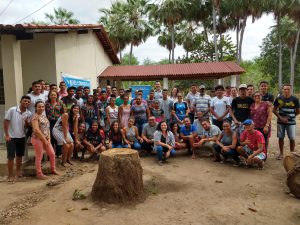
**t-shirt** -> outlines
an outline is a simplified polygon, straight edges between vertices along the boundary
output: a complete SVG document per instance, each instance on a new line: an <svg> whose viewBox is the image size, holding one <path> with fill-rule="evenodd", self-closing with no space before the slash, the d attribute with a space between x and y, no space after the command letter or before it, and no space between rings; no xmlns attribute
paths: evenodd
<svg viewBox="0 0 300 225"><path fill-rule="evenodd" d="M243 98L239 97L235 97L232 102L231 107L233 111L234 115L239 122L241 122L245 121L245 120L250 118L250 107L253 102L254 102L252 98L250 97Z"/></svg>
<svg viewBox="0 0 300 225"><path fill-rule="evenodd" d="M163 98L162 91L163 90L157 91L155 89L154 95L154 99L157 100L162 99Z"/></svg>
<svg viewBox="0 0 300 225"><path fill-rule="evenodd" d="M49 121L54 121L58 120L59 117L63 114L65 109L64 110L64 105L62 101L60 99L54 107L51 103L52 102L46 101L45 107L46 115Z"/></svg>
<svg viewBox="0 0 300 225"><path fill-rule="evenodd" d="M204 136L207 138L211 138L220 134L221 132L221 131L217 126L213 125L212 124L208 130L204 130Z"/></svg>
<svg viewBox="0 0 300 225"><path fill-rule="evenodd" d="M28 108L28 109L33 115L35 112L35 104L38 100L39 101L45 102L45 98L44 94L42 94L36 95L32 93L34 92L27 94L27 97L28 95L31 99L31 102Z"/></svg>
<svg viewBox="0 0 300 225"><path fill-rule="evenodd" d="M240 141L243 142L248 139L251 142L248 145L249 148L254 151L258 150L258 145L261 144L262 144L263 148L263 151L266 155L265 140L263 135L260 131L254 130L254 132L252 134L246 130L241 134L240 139Z"/></svg>
<svg viewBox="0 0 300 225"><path fill-rule="evenodd" d="M190 109L195 98L198 98L200 94L198 93L200 92L196 92L194 95L192 92L189 92L186 97L186 100L189 100L189 105L188 106Z"/></svg>
<svg viewBox="0 0 300 225"><path fill-rule="evenodd" d="M188 129L185 125L181 127L180 132L181 133L185 136L188 136L196 132L196 129L194 125L192 123Z"/></svg>
<svg viewBox="0 0 300 225"><path fill-rule="evenodd" d="M64 96L66 97L62 97L61 99L64 104L65 104L65 109L66 107L67 112L70 112L72 106L77 104L77 99L76 99L73 97L70 98L69 96Z"/></svg>
<svg viewBox="0 0 300 225"><path fill-rule="evenodd" d="M207 111L209 108L211 100L211 98L210 96L205 94L205 95L202 96L200 95L195 98L194 99L192 103L192 108L196 109L195 110L195 113L199 112L203 112L203 113ZM208 118L209 116L208 112L204 117Z"/></svg>
<svg viewBox="0 0 300 225"><path fill-rule="evenodd" d="M211 107L215 108L214 109L214 112L219 116L217 117L221 117L224 114L227 109L227 106L230 106L229 98L224 96L220 99L216 96L213 99L212 97L211 103ZM229 114L227 114L224 118L224 119L228 118ZM217 119L214 115L213 118L213 119Z"/></svg>
<svg viewBox="0 0 300 225"><path fill-rule="evenodd" d="M144 127L143 126L142 134L146 136L148 139L153 140L155 131L156 131L157 127L157 123L156 122L155 126L150 126L149 123L146 123Z"/></svg>
<svg viewBox="0 0 300 225"><path fill-rule="evenodd" d="M14 106L16 107L10 107L5 116L5 120L8 120L9 122L9 126L8 133L11 138L21 138L25 137L25 130L24 125L25 127L25 122L29 120L31 116L31 112L30 111L26 109L26 111L22 113L20 110L19 106Z"/></svg>
<svg viewBox="0 0 300 225"><path fill-rule="evenodd" d="M186 116L186 112L188 109L187 103L185 102L177 102L175 103L174 104L174 108L176 116L182 121L185 117Z"/></svg>
<svg viewBox="0 0 300 225"><path fill-rule="evenodd" d="M95 147L102 143L103 143L104 139L103 141L103 138L100 133L100 130L96 131L95 133L91 131L93 130L89 129L86 134L86 137L87 141Z"/></svg>
<svg viewBox="0 0 300 225"><path fill-rule="evenodd" d="M197 134L199 135L197 136L204 136L204 131L205 131L201 124L201 123L198 119L194 121L193 125L195 126Z"/></svg>
<svg viewBox="0 0 300 225"><path fill-rule="evenodd" d="M120 97L116 98L116 105L119 106L123 104L124 102L125 101L121 98Z"/></svg>
<svg viewBox="0 0 300 225"><path fill-rule="evenodd" d="M268 101L272 103L274 102L274 96L271 94L267 93L264 95L262 95L262 100L264 101Z"/></svg>
<svg viewBox="0 0 300 225"><path fill-rule="evenodd" d="M135 119L135 120L142 121L146 121L147 119L147 107L143 104L139 105L133 105L131 108L131 110L135 113L133 114Z"/></svg>
<svg viewBox="0 0 300 225"><path fill-rule="evenodd" d="M167 100L161 99L159 100L160 106L160 107L164 112L164 114L166 119L170 119L171 117L171 112L173 108L173 102L172 100L168 98Z"/></svg>
<svg viewBox="0 0 300 225"><path fill-rule="evenodd" d="M267 122L268 115L269 103L262 101L259 106L255 109L255 103L254 103L250 106L251 118L253 120L255 128L264 128Z"/></svg>
<svg viewBox="0 0 300 225"><path fill-rule="evenodd" d="M162 115L164 114L164 110L160 109L156 109L152 108L150 111L152 116L154 116L156 118L156 122L161 122L162 120Z"/></svg>
<svg viewBox="0 0 300 225"><path fill-rule="evenodd" d="M288 117L288 121L287 125L295 125L296 123L296 110L299 109L299 100L297 97L293 96L289 97L290 98L285 98L281 95L282 96L277 97L274 103L274 106L279 108L279 115L284 117ZM284 123L283 123L278 120L277 119L277 123L280 124L286 124Z"/></svg>

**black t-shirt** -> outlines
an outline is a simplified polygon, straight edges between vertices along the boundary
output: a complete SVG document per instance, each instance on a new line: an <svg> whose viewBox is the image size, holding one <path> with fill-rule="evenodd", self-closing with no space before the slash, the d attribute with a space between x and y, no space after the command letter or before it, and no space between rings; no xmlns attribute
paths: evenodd
<svg viewBox="0 0 300 225"><path fill-rule="evenodd" d="M241 122L245 121L245 120L250 118L250 107L253 102L254 102L252 98L251 97L247 97L242 99L241 97L237 97L233 99L231 107L233 111L234 115L239 122Z"/></svg>
<svg viewBox="0 0 300 225"><path fill-rule="evenodd" d="M273 103L274 101L274 96L272 94L268 93L264 94L266 95L262 95L262 101L267 101Z"/></svg>
<svg viewBox="0 0 300 225"><path fill-rule="evenodd" d="M288 98L284 98L282 95L275 99L274 106L279 108L279 115L288 118L288 123L285 125L295 125L296 123L296 110L299 109L299 100L297 97L293 96L292 96ZM286 123L281 123L278 119L277 123L280 124L284 124Z"/></svg>
<svg viewBox="0 0 300 225"><path fill-rule="evenodd" d="M97 132L93 132L90 128L87 132L86 137L87 141L95 147L102 143L103 143L104 139L103 141L103 138L100 133L100 130L96 131Z"/></svg>

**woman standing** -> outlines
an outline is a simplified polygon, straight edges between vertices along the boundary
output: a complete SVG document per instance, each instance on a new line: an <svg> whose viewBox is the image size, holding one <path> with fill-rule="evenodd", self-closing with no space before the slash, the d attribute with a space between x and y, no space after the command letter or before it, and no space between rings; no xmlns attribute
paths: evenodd
<svg viewBox="0 0 300 225"><path fill-rule="evenodd" d="M272 109L268 102L262 101L262 97L260 93L258 91L253 94L254 102L250 107L250 114L252 121L253 119L255 129L259 130L263 135L265 140L266 146L267 148L268 144L268 140L270 129L271 122L272 118Z"/></svg>
<svg viewBox="0 0 300 225"><path fill-rule="evenodd" d="M177 96L179 92L179 89L175 87L172 89L172 90L170 98L173 102L174 103L176 103L178 100L178 96Z"/></svg>
<svg viewBox="0 0 300 225"><path fill-rule="evenodd" d="M130 117L128 121L128 126L127 128L123 128L124 136L124 140L128 147L136 150L140 150L141 148L141 144L139 144L143 142L143 139L139 136L138 129L135 125L134 127L134 118Z"/></svg>
<svg viewBox="0 0 300 225"><path fill-rule="evenodd" d="M54 126L53 131L53 135L57 142L58 146L62 146L63 150L62 156L62 160L61 165L64 166L66 162L71 165L73 165L71 161L72 151L73 153L74 148L73 139L70 132L70 121L72 121L75 119L74 116L79 114L79 106L77 105L73 105L70 110L70 115L67 113L63 113L59 118ZM76 129L74 124L73 123L74 127L72 130L73 131L75 127L76 132L76 136L78 132L78 119L76 123Z"/></svg>
<svg viewBox="0 0 300 225"><path fill-rule="evenodd" d="M118 120L118 106L116 106L116 97L115 95L111 95L110 100L110 105L106 107L106 112L107 120L108 130L109 128L113 122Z"/></svg>
<svg viewBox="0 0 300 225"><path fill-rule="evenodd" d="M172 112L173 118L174 116L174 121L175 121L181 126L183 125L183 121L186 116L188 116L188 114L189 112L187 103L183 101L183 93L178 93L178 102L175 102L174 105L174 110Z"/></svg>
<svg viewBox="0 0 300 225"><path fill-rule="evenodd" d="M173 134L170 130L169 132L168 124L164 121L160 123L159 122L157 129L157 130L154 134L154 149L157 153L158 158L159 162L159 165L163 165L163 160L166 160L171 155L175 155L176 152L174 148L175 146L175 139Z"/></svg>
<svg viewBox="0 0 300 225"><path fill-rule="evenodd" d="M61 150L60 146L58 146L55 139L52 134L53 128L59 118L64 112L64 105L62 101L60 100L59 99L58 93L55 91L50 91L48 97L48 99L45 104L45 109L46 115L50 123L50 127L51 139L52 146L55 146L56 151L56 155L58 158L61 154Z"/></svg>
<svg viewBox="0 0 300 225"><path fill-rule="evenodd" d="M81 113L82 117L82 121L86 123L87 128L90 127L93 121L96 120L100 123L99 111L97 106L94 101L94 97L93 95L89 95L87 98L87 101L83 107L82 106Z"/></svg>
<svg viewBox="0 0 300 225"><path fill-rule="evenodd" d="M135 121L135 124L138 129L139 134L143 133L142 132L143 127L146 122L147 124L147 121L150 115L149 109L146 105L142 103L142 99L141 96L138 95L136 98L136 104L131 107L131 117L134 117Z"/></svg>
<svg viewBox="0 0 300 225"><path fill-rule="evenodd" d="M237 145L238 141L238 134L231 129L231 124L228 120L224 120L226 121L223 121L223 130L220 134L216 143L214 147L214 161L217 162L221 161L220 153L223 157L225 161L228 157L232 157L237 163L239 161L238 154L236 150Z"/></svg>
<svg viewBox="0 0 300 225"><path fill-rule="evenodd" d="M124 95L123 99L124 103L120 106L119 105L118 113L118 117L119 123L121 128L125 128L128 127L128 120L130 116L131 105L127 103L129 102L129 97L128 95Z"/></svg>
<svg viewBox="0 0 300 225"><path fill-rule="evenodd" d="M53 148L51 144L50 125L49 121L45 115L44 114L45 108L45 104L41 101L37 101L35 105L35 111L36 111L32 118L32 122L33 132L31 140L32 143L35 151L35 159L36 175L38 179L47 179L47 175L46 177L42 172L41 161L43 157L43 152L45 149L50 159L50 170L52 174L59 174L56 172L55 165L55 154Z"/></svg>
<svg viewBox="0 0 300 225"><path fill-rule="evenodd" d="M124 134L122 130L121 130L118 122L116 121L114 121L111 126L109 133L109 148L124 148L128 147L123 144L123 140L125 140Z"/></svg>

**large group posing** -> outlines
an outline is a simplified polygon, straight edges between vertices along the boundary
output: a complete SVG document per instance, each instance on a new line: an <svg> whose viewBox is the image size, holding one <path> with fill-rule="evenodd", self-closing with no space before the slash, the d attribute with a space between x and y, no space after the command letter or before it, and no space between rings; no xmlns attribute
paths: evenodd
<svg viewBox="0 0 300 225"><path fill-rule="evenodd" d="M137 150L142 154L157 154L159 166L180 150L186 150L195 159L200 149L209 148L216 162L222 162L230 160L236 165L251 166L255 164L262 169L267 158L268 140L271 134L271 122L273 113L278 117L277 130L280 152L276 159L282 159L285 133L287 133L290 143L290 150L295 151L296 117L299 113L299 100L292 94L291 85L285 84L275 100L272 94L268 93L268 83L264 81L260 83L258 92L253 85L241 84L238 88L229 86L225 88L221 85L216 86L210 95L206 94L206 87L193 85L186 96L175 86L170 93L168 89L161 89L161 83L157 80L147 99L143 99L143 91L139 90L131 94L129 90L118 89L109 85L95 89L92 94L89 87L66 87L66 82L60 82L59 87L55 84L48 85L44 80L33 82L28 94L22 97L18 106L12 107L7 111L4 122L4 129L8 155L8 181L13 182L15 177L13 171L14 161L16 157L16 177L22 177L21 166L27 141L30 137L35 153L36 176L40 179L48 179L42 172L41 164L46 150L52 174L58 174L56 170L56 157L61 159L61 167L73 165L72 160L97 160L101 157L100 153L112 148L129 148Z"/></svg>

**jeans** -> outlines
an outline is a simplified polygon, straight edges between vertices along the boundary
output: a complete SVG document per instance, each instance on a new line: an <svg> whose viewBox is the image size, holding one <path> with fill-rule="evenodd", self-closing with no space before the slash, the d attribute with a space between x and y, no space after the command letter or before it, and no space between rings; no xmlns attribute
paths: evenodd
<svg viewBox="0 0 300 225"><path fill-rule="evenodd" d="M144 126L147 122L147 120L135 120L135 125L138 129L139 135L143 134L142 133L142 130Z"/></svg>
<svg viewBox="0 0 300 225"><path fill-rule="evenodd" d="M115 143L117 144L112 144L112 148L127 148L127 146L122 144L123 143Z"/></svg>
<svg viewBox="0 0 300 225"><path fill-rule="evenodd" d="M156 147L157 156L159 161L162 161L163 160L163 156L164 150L162 146L158 145ZM176 152L175 149L172 149L170 153L171 156L174 156Z"/></svg>
<svg viewBox="0 0 300 225"><path fill-rule="evenodd" d="M144 141L142 144L142 149L148 151L146 152L151 152L153 150L154 144L148 144L148 143Z"/></svg>
<svg viewBox="0 0 300 225"><path fill-rule="evenodd" d="M221 153L224 157L225 158L231 157L235 160L237 161L239 160L237 151L233 149L231 149L227 152L224 152L223 154L222 150L221 146L220 146L216 144L214 146L214 153L217 158L221 157L220 156Z"/></svg>
<svg viewBox="0 0 300 225"><path fill-rule="evenodd" d="M134 141L134 142L131 146L131 148L137 150L141 150L141 145L137 139L135 140Z"/></svg>

